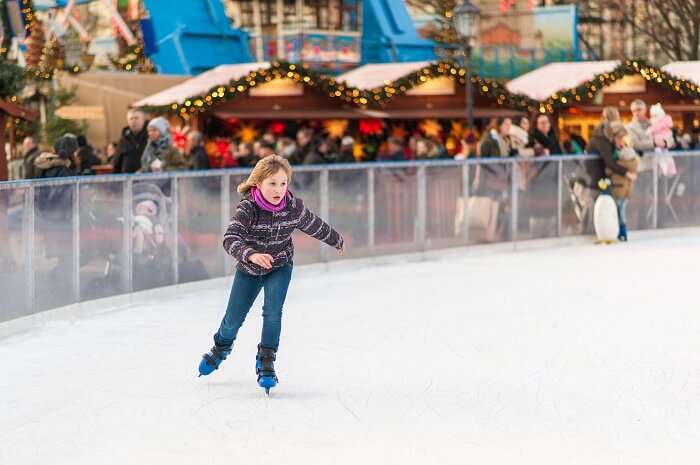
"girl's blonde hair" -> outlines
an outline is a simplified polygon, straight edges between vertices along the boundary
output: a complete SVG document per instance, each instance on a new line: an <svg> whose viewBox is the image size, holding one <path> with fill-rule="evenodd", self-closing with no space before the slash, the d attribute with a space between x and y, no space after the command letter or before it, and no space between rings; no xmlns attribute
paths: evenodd
<svg viewBox="0 0 700 465"><path fill-rule="evenodd" d="M288 161L284 158L278 155L273 154L259 160L250 174L247 180L237 186L237 191L241 194L248 192L251 188L260 184L267 178L283 170L287 176L288 183L291 183L292 173L292 169Z"/></svg>

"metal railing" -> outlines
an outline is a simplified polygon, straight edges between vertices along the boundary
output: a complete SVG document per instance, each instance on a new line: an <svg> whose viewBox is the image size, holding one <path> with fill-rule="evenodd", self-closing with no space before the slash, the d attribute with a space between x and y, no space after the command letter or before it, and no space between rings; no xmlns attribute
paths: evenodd
<svg viewBox="0 0 700 465"><path fill-rule="evenodd" d="M234 265L221 246L221 237L240 198L235 187L247 177L247 170L235 169L141 175L114 175L0 183L0 294L0 322L73 303L146 289L229 275ZM457 161L378 163L295 167L291 190L311 208L336 227L346 237L347 253L341 258L310 237L295 232L296 264L327 262L331 260L423 251L476 244L578 235L592 233L592 208L595 195L589 173L601 160L590 156L558 156L533 159L488 159ZM700 221L700 152L674 152L672 170L666 157L646 156L627 213L630 230L699 225Z"/></svg>

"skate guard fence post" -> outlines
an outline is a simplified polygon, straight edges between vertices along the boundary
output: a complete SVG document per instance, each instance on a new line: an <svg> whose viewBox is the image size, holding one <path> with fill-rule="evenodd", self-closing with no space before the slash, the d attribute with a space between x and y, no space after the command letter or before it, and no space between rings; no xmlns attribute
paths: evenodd
<svg viewBox="0 0 700 465"><path fill-rule="evenodd" d="M72 187L72 208L73 212L72 219L72 264L73 286L73 302L79 302L81 298L80 269L80 249L81 245L80 240L80 181L78 177Z"/></svg>
<svg viewBox="0 0 700 465"><path fill-rule="evenodd" d="M179 284L179 194L178 190L179 186L179 176L175 175L171 181L171 187L172 223L171 228L172 226L172 262L173 284Z"/></svg>
<svg viewBox="0 0 700 465"><path fill-rule="evenodd" d="M418 167L417 176L417 204L416 233L416 240L421 252L425 251L427 247L427 232L427 207L426 184L426 167L424 164Z"/></svg>
<svg viewBox="0 0 700 465"><path fill-rule="evenodd" d="M132 269L133 251L133 242L132 238L133 220L132 208L133 202L133 178L127 178L124 183L122 194L122 211L123 221L122 240L121 271L122 288L127 293L133 292L133 274Z"/></svg>
<svg viewBox="0 0 700 465"><path fill-rule="evenodd" d="M121 186L121 197L116 197L114 221L119 223L114 237L121 246L112 256L117 262L110 262L106 268L119 267L119 273L114 273L118 289L115 295L132 293L134 289L134 183L170 183L170 195L165 197L171 207L169 212L172 284L178 284L181 279L179 242L188 240L180 235L180 210L180 201L185 202L186 192L179 190L190 185L179 180L194 177L219 178L220 205L213 209L212 233L222 234L228 224L232 205L231 190L232 176L248 175L250 169L222 169L209 171L127 175L123 174L0 182L0 201L6 202L7 217L0 221L0 237L10 239L17 238L21 253L3 255L0 268L9 263L10 268L0 271L20 281L22 285L10 286L5 300L10 306L16 302L17 308L9 308L9 314L0 310L0 322L17 314L25 315L37 312L37 279L45 279L47 260L42 256L48 242L59 236L44 233L45 226L38 225L39 197L46 193L38 191L58 186L71 191L72 197L62 208L71 208L71 235L65 243L73 249L66 255L72 262L64 284L70 291L70 301L91 300L88 275L81 276L82 267L96 264L81 265L81 259L89 260L95 246L108 248L109 237L96 235L92 232L81 234L81 221L89 221L93 212L83 210L93 207L91 185L98 183L109 183ZM429 235L456 240L455 244L465 244L469 241L470 227L469 198L478 194L471 191L470 175L476 167L490 165L504 167L509 180L504 196L510 195L509 231L509 236L500 240L518 241L519 201L518 181L519 164L533 161L519 158L389 162L379 162L295 167L295 171L319 174L319 214L328 221L335 198L331 198L330 172L361 171L365 172L367 185L363 195L357 197L366 211L367 254L374 256L377 252L377 220L383 225L391 221L408 222L407 212L395 210L402 207L381 196L392 190L377 189L377 170L405 169L407 173L415 173L415 216L412 220L416 250L421 251L431 248ZM582 161L600 160L597 156L564 155L552 157L543 163L556 162L557 180L539 180L556 189L556 236L563 236L564 220L573 217L568 200L565 174L589 179ZM640 207L650 220L645 224L654 229L673 225L660 222L662 202L672 201L665 192L660 192L663 174L656 159L659 155L651 153L644 156L652 159L651 201L630 203L631 217L638 217ZM700 164L700 151L667 153L679 161L678 176L696 176L692 169ZM230 259L224 250L211 253L211 275L227 274ZM428 174L454 170L456 184L428 185ZM445 225L445 209L460 204L463 212L455 212L456 225ZM377 218L377 204L383 206L400 215ZM314 260L329 261L329 251L323 247ZM678 225L700 225L700 218L690 217ZM444 191L463 198L461 204L452 198L445 204ZM434 222L436 228L433 232L433 215L442 215L443 220ZM594 192L587 191L588 202L595 196ZM23 263L14 263L15 257L23 257ZM428 205L443 211L428 211ZM690 187L686 196L695 194ZM351 237L350 231L340 231ZM440 166L441 170L428 170ZM220 231L213 231L220 225Z"/></svg>
<svg viewBox="0 0 700 465"><path fill-rule="evenodd" d="M557 196L556 229L556 236L561 238L562 234L563 196L563 162L560 158L557 162Z"/></svg>
<svg viewBox="0 0 700 465"><path fill-rule="evenodd" d="M470 192L469 177L470 175L469 164L465 162L461 165L462 177L462 210L461 239L465 244L468 243L469 237L469 202Z"/></svg>
<svg viewBox="0 0 700 465"><path fill-rule="evenodd" d="M24 273L25 289L26 309L30 314L35 312L35 272L34 268L35 244L35 187L31 184L25 192L24 200L23 221L22 229L23 233L25 266Z"/></svg>

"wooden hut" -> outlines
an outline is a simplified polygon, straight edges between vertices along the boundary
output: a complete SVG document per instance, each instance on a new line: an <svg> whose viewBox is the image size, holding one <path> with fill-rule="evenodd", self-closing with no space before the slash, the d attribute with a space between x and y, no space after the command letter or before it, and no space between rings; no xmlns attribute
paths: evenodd
<svg viewBox="0 0 700 465"><path fill-rule="evenodd" d="M8 181L7 156L5 150L6 134L10 145L13 148L15 144L14 137L14 119L21 119L31 121L35 120L37 116L34 112L14 102L6 100L0 100L0 181ZM9 120L10 124L7 124Z"/></svg>
<svg viewBox="0 0 700 465"><path fill-rule="evenodd" d="M542 113L552 113L557 117L560 130L578 132L587 140L599 121L603 106L616 106L625 120L630 118L629 107L633 100L640 99L648 104L661 103L667 113L671 115L678 126L686 130L692 124L693 116L698 104L698 85L640 61L627 60L622 62L610 61L551 63L510 81L506 86L512 92L520 93L540 102L538 111Z"/></svg>

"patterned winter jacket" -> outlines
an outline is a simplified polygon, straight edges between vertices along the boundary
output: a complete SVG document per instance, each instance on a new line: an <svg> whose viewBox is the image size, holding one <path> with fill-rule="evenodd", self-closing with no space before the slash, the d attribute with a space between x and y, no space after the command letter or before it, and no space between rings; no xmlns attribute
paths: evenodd
<svg viewBox="0 0 700 465"><path fill-rule="evenodd" d="M301 199L294 197L290 192L290 198L282 211L274 213L260 209L248 194L241 200L231 221L224 235L223 245L228 254L238 260L237 268L246 273L258 276L264 275L293 261L294 249L291 236L295 228L337 249L343 248L343 237L325 222L305 207ZM248 260L252 253L270 254L273 258L273 270L267 270Z"/></svg>

